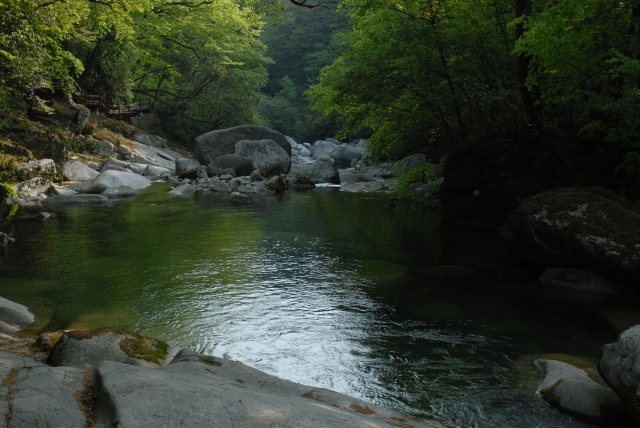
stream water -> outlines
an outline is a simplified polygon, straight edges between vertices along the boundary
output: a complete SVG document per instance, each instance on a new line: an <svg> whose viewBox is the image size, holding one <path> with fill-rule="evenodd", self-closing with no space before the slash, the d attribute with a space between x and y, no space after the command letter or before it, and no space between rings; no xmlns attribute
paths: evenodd
<svg viewBox="0 0 640 428"><path fill-rule="evenodd" d="M594 316L594 309L551 303L527 286L532 278L498 241L494 231L444 223L440 213L411 209L410 201L387 194L354 194L331 188L289 193L282 198L265 197L243 206L230 205L224 195L205 192L185 200L167 194L168 184L155 184L132 200L122 201L101 209L73 209L56 213L47 222L15 221L10 230L18 241L0 256L0 295L28 306L39 318L29 333L61 329L110 327L129 329L211 354L234 359L283 378L352 395L417 418L435 418L455 426L492 427L578 427L587 426L552 409L535 394L536 374L531 360L539 353L571 354L592 365L603 344L615 340L616 334L610 324Z"/></svg>

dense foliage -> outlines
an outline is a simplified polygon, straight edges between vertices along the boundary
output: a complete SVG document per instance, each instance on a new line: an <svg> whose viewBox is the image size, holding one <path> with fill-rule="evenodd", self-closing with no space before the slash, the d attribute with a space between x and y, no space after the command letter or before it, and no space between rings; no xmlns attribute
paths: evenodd
<svg viewBox="0 0 640 428"><path fill-rule="evenodd" d="M139 96L150 98L170 131L187 141L196 134L205 130L253 121L253 113L249 104L267 78L265 66L269 61L264 54L265 48L258 38L268 20L278 20L283 7L277 2L242 0L212 0L190 1L154 0L135 1L131 0L3 0L0 4L0 74L1 98L7 99L9 92L27 92L61 82L71 90L73 78L89 93L103 94L109 103L134 101Z"/></svg>
<svg viewBox="0 0 640 428"><path fill-rule="evenodd" d="M340 135L345 136L367 129L373 132L372 140L380 156L390 156L412 151L444 153L457 144L497 137L531 141L542 136L575 137L605 141L626 148L627 172L640 165L640 116L638 111L640 70L639 57L640 1L620 2L605 0L343 0L339 6L346 11L354 30L343 35L339 58L321 72L320 81L308 91L312 107L326 115L339 116L345 123Z"/></svg>

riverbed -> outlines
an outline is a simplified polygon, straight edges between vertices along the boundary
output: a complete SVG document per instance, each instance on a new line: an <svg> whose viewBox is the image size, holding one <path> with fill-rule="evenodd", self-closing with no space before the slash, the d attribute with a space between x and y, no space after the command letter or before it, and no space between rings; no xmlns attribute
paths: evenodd
<svg viewBox="0 0 640 428"><path fill-rule="evenodd" d="M551 408L535 394L536 374L531 362L538 354L568 354L594 363L603 344L616 340L616 333L609 323L594 315L603 309L548 301L530 287L535 276L517 261L498 239L494 230L443 222L440 212L413 209L410 198L387 193L359 194L328 188L289 192L284 196L252 197L251 204L233 205L220 193L203 192L186 199L167 194L170 184L155 183L136 198L98 209L72 209L56 213L47 221L26 220L14 222L10 229L17 241L0 258L0 295L28 306L39 318L27 334L61 329L110 327L128 329L217 356L233 359L286 379L345 393L416 418L435 418L456 426L493 427L579 427L588 426Z"/></svg>

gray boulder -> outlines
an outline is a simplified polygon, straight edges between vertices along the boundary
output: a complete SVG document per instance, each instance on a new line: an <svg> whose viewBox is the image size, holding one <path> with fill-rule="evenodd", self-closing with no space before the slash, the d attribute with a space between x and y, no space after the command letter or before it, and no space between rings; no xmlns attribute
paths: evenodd
<svg viewBox="0 0 640 428"><path fill-rule="evenodd" d="M311 148L311 153L312 157L317 158L323 155L331 156L332 153L338 149L338 145L332 142L328 141L316 141Z"/></svg>
<svg viewBox="0 0 640 428"><path fill-rule="evenodd" d="M167 177L171 175L171 171L169 169L161 167L151 165L147 165L146 169L143 171L142 175L150 179L151 180L155 180L162 177Z"/></svg>
<svg viewBox="0 0 640 428"><path fill-rule="evenodd" d="M50 174L56 174L56 167L54 161L51 159L41 159L25 163L18 166L18 171L31 177L39 175Z"/></svg>
<svg viewBox="0 0 640 428"><path fill-rule="evenodd" d="M125 170L129 167L129 163L114 158L108 157L110 158L107 158L102 167L101 172L103 172L110 169L107 167L115 167L120 169L118 170Z"/></svg>
<svg viewBox="0 0 640 428"><path fill-rule="evenodd" d="M93 148L93 153L100 156L108 155L114 152L116 146L106 141L102 141L92 140L89 142Z"/></svg>
<svg viewBox="0 0 640 428"><path fill-rule="evenodd" d="M340 175L338 169L331 158L327 156L323 156L312 164L300 163L292 164L290 173L289 174L289 180L293 180L298 176L309 178L313 183L317 184L321 183L340 184Z"/></svg>
<svg viewBox="0 0 640 428"><path fill-rule="evenodd" d="M345 169L339 170L340 178L340 184L343 185L350 183L355 183L357 180L357 176L355 172L355 169L351 168L347 168L349 169Z"/></svg>
<svg viewBox="0 0 640 428"><path fill-rule="evenodd" d="M80 130L82 130L85 128L87 120L89 119L91 112L88 108L83 107L78 110L78 111L74 119L75 122Z"/></svg>
<svg viewBox="0 0 640 428"><path fill-rule="evenodd" d="M426 162L426 158L424 154L415 154L406 157L394 163L392 170L394 176L399 177L405 174L412 169L422 165ZM432 165L434 169L435 171L435 165Z"/></svg>
<svg viewBox="0 0 640 428"><path fill-rule="evenodd" d="M617 341L613 343L605 345L602 349L598 364L598 371L607 384L616 392L628 407L629 413L636 426L640 426L640 325L637 325L621 333Z"/></svg>
<svg viewBox="0 0 640 428"><path fill-rule="evenodd" d="M49 355L47 363L55 367L73 367L85 370L95 368L103 361L112 361L142 367L157 367L167 363L167 359L173 357L173 351L167 343L159 340L150 338L131 332L106 328L96 330L84 331L73 331L65 332L54 346Z"/></svg>
<svg viewBox="0 0 640 428"><path fill-rule="evenodd" d="M393 177L392 168L387 164L379 164L381 165L370 166L358 169L355 170L358 180L367 182L381 180Z"/></svg>
<svg viewBox="0 0 640 428"><path fill-rule="evenodd" d="M220 170L224 170L229 168L233 169L236 176L249 176L254 169L254 166L252 160L234 153L232 154L224 155L214 159L207 168L207 173L211 176L218 174Z"/></svg>
<svg viewBox="0 0 640 428"><path fill-rule="evenodd" d="M364 153L364 149L355 147L351 145L343 144L336 149L331 155L331 156L336 162L339 168L347 168L351 166L352 161L358 161L363 157Z"/></svg>
<svg viewBox="0 0 640 428"><path fill-rule="evenodd" d="M189 158L180 158L175 160L175 174L183 178L190 178L192 179L197 178L197 171L205 167L197 160Z"/></svg>
<svg viewBox="0 0 640 428"><path fill-rule="evenodd" d="M124 198L128 198L137 196L138 191L130 187L126 186L121 187L109 188L103 191L101 195L106 197L110 199Z"/></svg>
<svg viewBox="0 0 640 428"><path fill-rule="evenodd" d="M109 198L105 196L96 194L78 194L74 195L55 195L47 198L42 201L42 205L46 208L51 209L56 209L65 208L73 206L88 206L101 205L109 202Z"/></svg>
<svg viewBox="0 0 640 428"><path fill-rule="evenodd" d="M62 171L65 177L71 181L88 181L92 180L100 174L86 165L80 162L71 160L66 162L62 167Z"/></svg>
<svg viewBox="0 0 640 428"><path fill-rule="evenodd" d="M173 172L175 167L175 162L177 157L176 154L168 150L153 147L141 144L132 149L129 158L132 163L138 163L156 166L166 168Z"/></svg>
<svg viewBox="0 0 640 428"><path fill-rule="evenodd" d="M80 189L80 193L91 193L98 194L109 188L114 188L126 186L135 189L141 189L151 185L151 180L136 174L110 170L102 173L90 183Z"/></svg>
<svg viewBox="0 0 640 428"><path fill-rule="evenodd" d="M51 185L51 181L43 177L37 177L32 179L18 184L14 187L16 191L21 198L28 198L36 196L40 193L46 193Z"/></svg>
<svg viewBox="0 0 640 428"><path fill-rule="evenodd" d="M49 193L52 195L62 195L69 196L77 194L75 190L67 188L68 187L60 186L52 183L49 189Z"/></svg>
<svg viewBox="0 0 640 428"><path fill-rule="evenodd" d="M11 334L28 326L34 322L35 316L30 312L26 306L13 302L4 298L0 297L0 333Z"/></svg>
<svg viewBox="0 0 640 428"><path fill-rule="evenodd" d="M1 426L6 427L24 428L39 427L80 427L89 426L83 408L90 413L83 398L85 392L89 392L92 383L87 372L76 368L67 367L59 368L49 367L30 359L0 351L0 374L3 380L0 390L0 394L7 399L0 402L0 412L8 417L2 419Z"/></svg>
<svg viewBox="0 0 640 428"><path fill-rule="evenodd" d="M253 141L269 139L274 141L291 157L291 145L284 135L278 132L263 126L244 125L236 127L213 131L202 135L196 138L194 144L194 157L199 160L202 165L209 165L214 159L227 154L234 154L236 145L239 141L248 140Z"/></svg>
<svg viewBox="0 0 640 428"><path fill-rule="evenodd" d="M625 408L619 397L610 389L600 385L588 377L586 373L580 369L567 363L554 360L536 360L536 365L544 372L544 377L538 388L540 395L552 406L564 412L589 423L600 426L628 426L628 419Z"/></svg>
<svg viewBox="0 0 640 428"><path fill-rule="evenodd" d="M209 187L211 191L222 192L229 192L230 188L229 184L227 182L223 181L216 181Z"/></svg>
<svg viewBox="0 0 640 428"><path fill-rule="evenodd" d="M574 268L589 269L597 273L629 284L634 287L640 287L640 245L638 245L638 232L640 228L640 216L626 209L620 205L593 192L570 188L548 191L524 200L508 217L506 226L512 237L513 245L523 258L541 267L561 266Z"/></svg>
<svg viewBox="0 0 640 428"><path fill-rule="evenodd" d="M270 426L307 428L328 427L345 427L362 428L398 426L399 416L365 402L335 392L294 383L271 376L237 362L181 351L171 364L152 370L106 361L99 365L94 376L98 399L96 427L110 427L116 425L121 428L171 426L200 427L259 427ZM423 423L411 420L411 427L440 426L436 423Z"/></svg>
<svg viewBox="0 0 640 428"><path fill-rule="evenodd" d="M256 169L258 169L263 176L270 176L275 174L288 173L291 167L291 159L289 154L280 146L275 141L268 139L263 140L242 140L235 144L235 154L251 160Z"/></svg>
<svg viewBox="0 0 640 428"><path fill-rule="evenodd" d="M146 164L135 163L131 163L127 165L128 169L134 173L141 175L145 175L144 174L148 167L159 168L161 167L154 167L150 165Z"/></svg>

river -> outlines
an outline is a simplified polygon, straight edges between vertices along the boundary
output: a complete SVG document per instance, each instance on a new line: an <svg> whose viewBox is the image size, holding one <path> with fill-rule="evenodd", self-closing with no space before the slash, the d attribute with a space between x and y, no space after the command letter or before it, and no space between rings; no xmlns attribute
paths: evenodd
<svg viewBox="0 0 640 428"><path fill-rule="evenodd" d="M168 194L169 185L156 183L132 200L122 201L101 209L73 209L55 213L48 221L15 221L12 227L17 242L0 257L0 295L28 306L39 318L28 334L61 329L111 327L132 330L214 355L233 359L283 378L348 394L416 418L434 418L459 427L581 427L585 425L548 407L535 393L537 375L531 362L537 354L570 354L593 364L602 345L615 340L616 332L590 310L569 310L567 304L550 304L527 285L533 279L500 243L493 230L444 223L439 212L412 209L409 199L387 194L354 194L330 188L288 192L284 197L261 197L246 205L230 205L224 195L204 192L185 200Z"/></svg>

